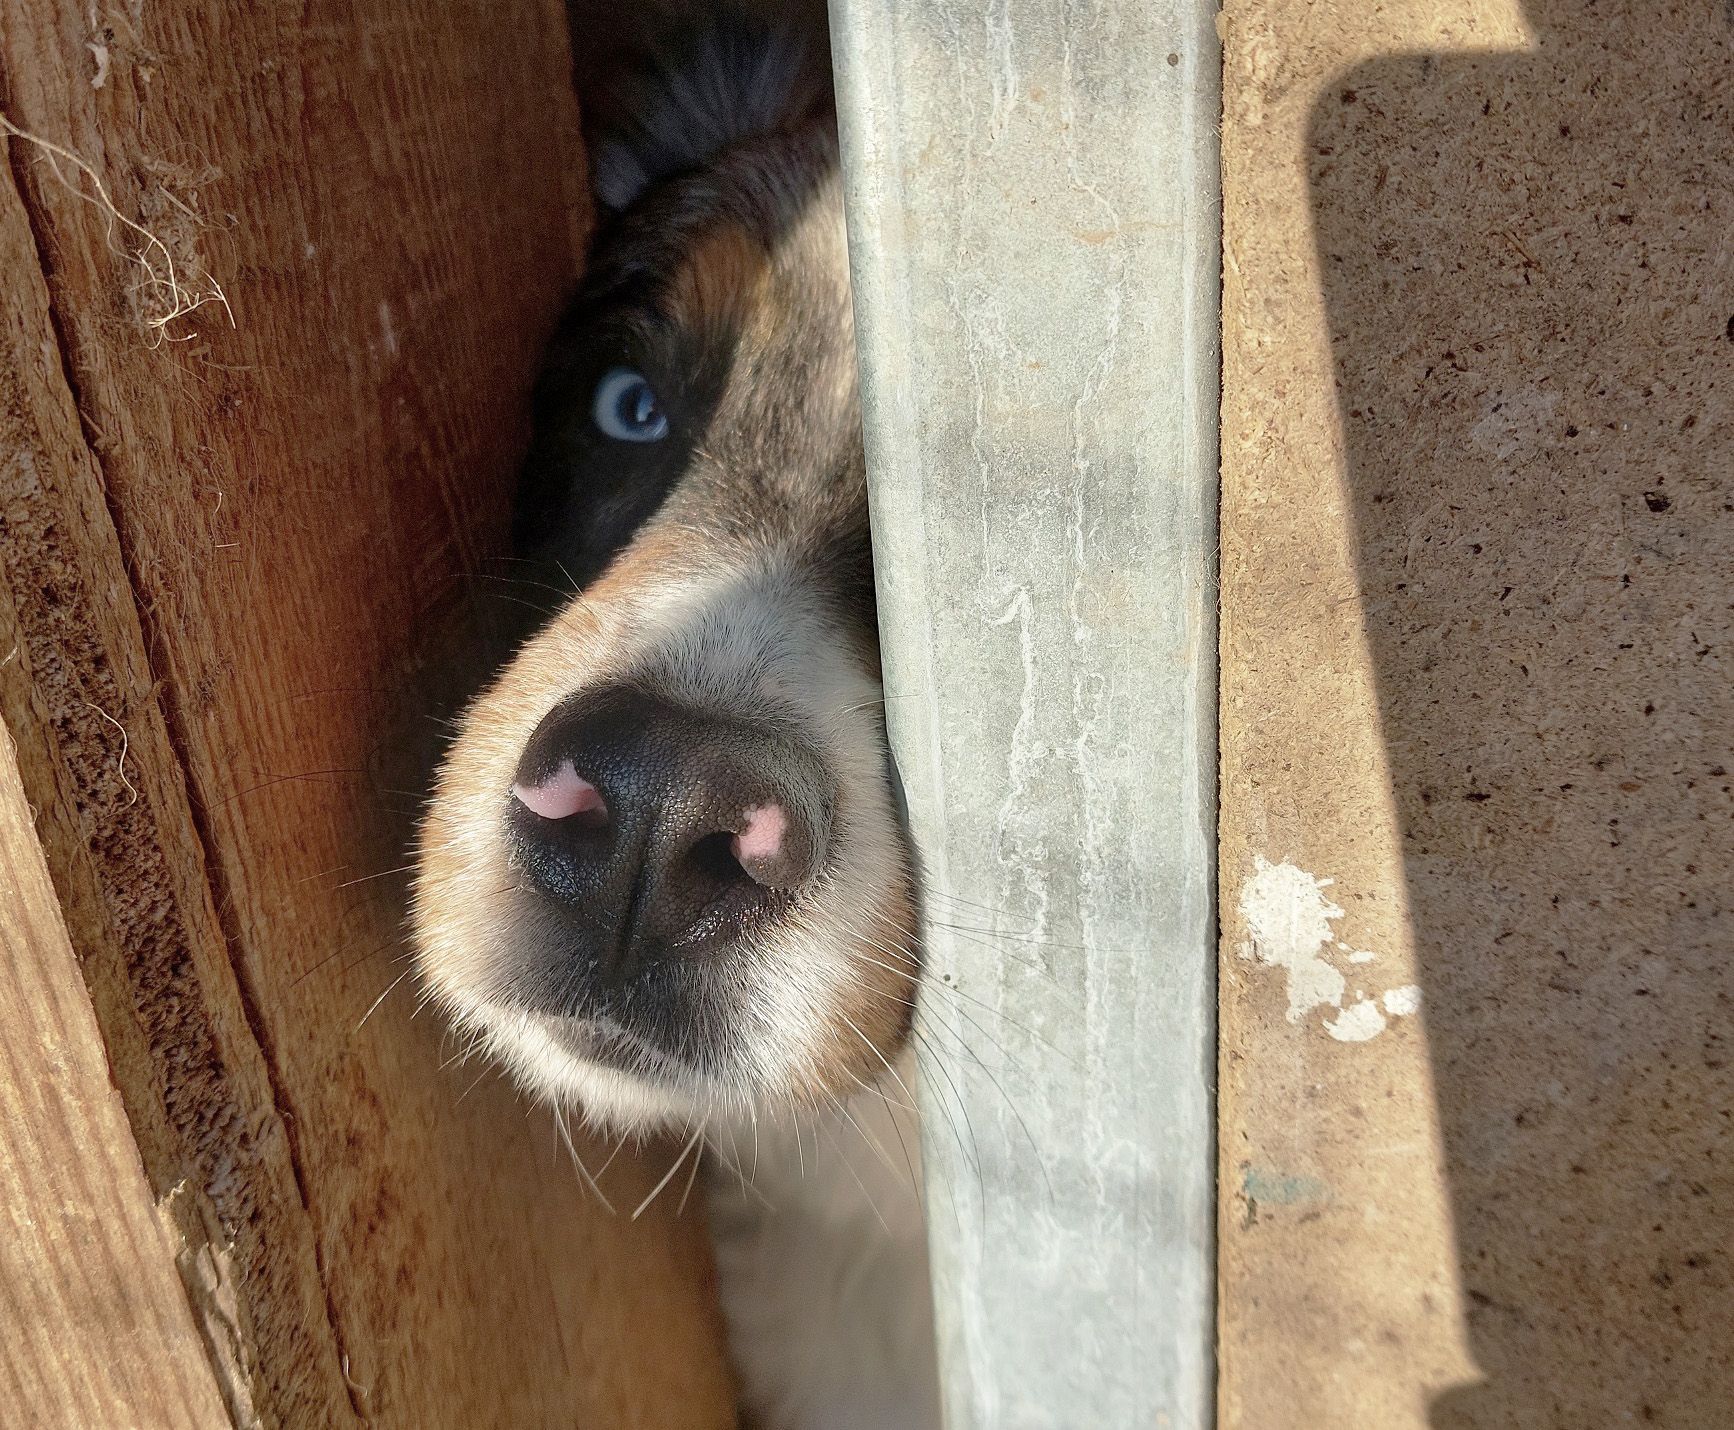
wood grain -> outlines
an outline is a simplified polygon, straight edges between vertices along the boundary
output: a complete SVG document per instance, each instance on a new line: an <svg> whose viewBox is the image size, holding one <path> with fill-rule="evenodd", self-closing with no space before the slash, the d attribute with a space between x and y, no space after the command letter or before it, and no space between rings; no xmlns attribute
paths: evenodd
<svg viewBox="0 0 1734 1430"><path fill-rule="evenodd" d="M89 23L81 6L14 4L0 33L0 107L13 123L91 163L120 213L157 233L185 288L226 295L167 327L130 234L72 191L80 175L17 138L0 181L0 461L1 710L18 740L22 777L150 1185L175 1225L187 1295L234 1422L285 1425L718 1425L732 1418L701 1225L665 1201L635 1223L600 1210L554 1147L552 1128L494 1080L448 1067L432 1018L413 1020L398 935L399 855L416 759L457 658L502 624L467 596L500 548L537 350L576 275L587 215L563 24L554 4L162 4ZM633 1207L663 1171L627 1149L604 1179L614 1203Z"/></svg>
<svg viewBox="0 0 1734 1430"><path fill-rule="evenodd" d="M32 234L9 172L0 175L0 285L7 380L0 388L0 647L0 708L15 739L25 787L144 1164L157 1195L169 1198L187 1244L216 1272L192 1295L238 1412L253 1401L276 1409L280 1423L337 1423L348 1405L285 1130L225 951L177 758L170 746L118 542L104 504L101 472L84 440L59 351Z"/></svg>
<svg viewBox="0 0 1734 1430"><path fill-rule="evenodd" d="M122 1107L108 1078L104 1047L30 819L10 739L0 729L0 896L7 914L0 924L0 1061L0 1285L8 1333L0 1343L0 1389L6 1422L42 1430L84 1430L88 1426L195 1427L220 1423L224 1407L174 1264L180 1240L159 1215Z"/></svg>

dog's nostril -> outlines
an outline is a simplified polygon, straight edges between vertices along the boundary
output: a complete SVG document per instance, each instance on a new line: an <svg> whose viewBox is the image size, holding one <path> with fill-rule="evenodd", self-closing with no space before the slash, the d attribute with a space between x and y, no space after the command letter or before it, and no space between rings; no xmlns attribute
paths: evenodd
<svg viewBox="0 0 1734 1430"><path fill-rule="evenodd" d="M726 831L720 831L699 839L686 854L684 876L693 879L701 892L706 885L714 890L717 897L732 893L745 895L756 893L758 885L733 851L734 836Z"/></svg>
<svg viewBox="0 0 1734 1430"><path fill-rule="evenodd" d="M730 851L740 867L754 882L771 889L787 888L801 883L806 874L798 857L791 859L789 847L789 817L780 804L772 802L745 809L741 826L730 840Z"/></svg>
<svg viewBox="0 0 1734 1430"><path fill-rule="evenodd" d="M607 821L607 806L596 786L578 774L571 759L564 759L553 773L534 783L515 783L511 792L519 803L540 818L554 821L574 819L589 827L599 827Z"/></svg>
<svg viewBox="0 0 1734 1430"><path fill-rule="evenodd" d="M822 868L835 794L829 777L814 752L777 730L703 716L637 690L619 689L588 695L549 714L533 736L520 762L508 824L517 864L528 884L546 897L562 931L557 943L603 977L620 977L629 964L722 947L775 917Z"/></svg>
<svg viewBox="0 0 1734 1430"><path fill-rule="evenodd" d="M734 837L724 830L698 839L687 856L695 870L720 882L738 882L746 875L731 847Z"/></svg>

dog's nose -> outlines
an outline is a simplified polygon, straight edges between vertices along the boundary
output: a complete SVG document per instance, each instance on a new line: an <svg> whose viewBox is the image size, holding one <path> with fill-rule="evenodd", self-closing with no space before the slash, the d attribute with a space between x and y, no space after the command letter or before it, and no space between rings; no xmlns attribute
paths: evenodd
<svg viewBox="0 0 1734 1430"><path fill-rule="evenodd" d="M715 952L773 918L821 870L835 793L816 754L780 729L696 714L646 692L619 688L570 702L543 719L520 760L508 818L516 863L529 884L553 907L573 951L601 975L618 977L653 960Z"/></svg>

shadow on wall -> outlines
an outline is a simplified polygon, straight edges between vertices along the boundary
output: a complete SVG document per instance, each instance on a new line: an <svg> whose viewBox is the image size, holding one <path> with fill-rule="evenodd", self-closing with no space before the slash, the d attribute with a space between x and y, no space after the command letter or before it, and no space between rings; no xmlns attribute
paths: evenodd
<svg viewBox="0 0 1734 1430"><path fill-rule="evenodd" d="M1320 99L1310 127L1313 201L1332 331L1366 618L1403 835L1406 879L1424 985L1470 1337L1485 1383L1442 1395L1431 1409L1435 1427L1726 1426L1734 1415L1734 1260L1734 924L1728 910L1734 814L1734 13L1716 4L1528 0L1531 52L1382 58L1348 72Z"/></svg>

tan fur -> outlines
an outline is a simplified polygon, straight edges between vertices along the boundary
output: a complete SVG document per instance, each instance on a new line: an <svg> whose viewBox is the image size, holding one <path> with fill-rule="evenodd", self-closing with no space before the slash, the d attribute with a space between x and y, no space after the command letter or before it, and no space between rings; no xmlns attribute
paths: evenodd
<svg viewBox="0 0 1734 1430"><path fill-rule="evenodd" d="M543 716L572 694L636 674L650 657L677 647L697 593L779 565L776 544L735 541L673 525L648 527L607 572L531 641L473 707L443 769L421 840L414 923L422 971L462 1025L486 1019L523 892L507 857L501 817L519 757ZM880 868L879 887L840 887L827 904L799 907L783 948L767 950L755 976L765 981L768 1006L775 1004L775 985L830 959L834 975L823 990L829 1006L806 1009L809 1021L781 1078L760 1078L746 1096L715 1090L714 1104L775 1115L782 1107L823 1103L877 1077L901 1046L915 988L913 897L906 870ZM864 673L843 710L814 709L815 736L831 755L866 743L870 761L879 758L874 686ZM684 695L751 703L754 692L737 685L726 667L707 668L702 652ZM789 670L775 676L779 698L813 701L800 682L821 659L798 652ZM603 1120L641 1122L658 1119L591 1097L587 1111ZM890 810L844 807L838 817L889 826ZM832 631L828 643L840 664L860 665L844 632ZM696 1093L671 1104L683 1118L703 1114L706 1098ZM872 800L873 785L859 779L844 781L845 800ZM884 865L889 852L880 848L866 862Z"/></svg>
<svg viewBox="0 0 1734 1430"><path fill-rule="evenodd" d="M700 235L669 288L668 309L676 319L695 331L708 326L726 331L750 326L765 328L765 318L775 319L774 290L770 284L769 255L762 242L738 222L724 221Z"/></svg>
<svg viewBox="0 0 1734 1430"><path fill-rule="evenodd" d="M773 1115L850 1094L882 1075L907 1038L919 966L912 871L887 780L867 544L865 480L835 139L825 119L808 116L726 144L699 167L659 180L678 137L667 123L637 126L654 153L620 150L618 172L650 176L593 262L591 284L546 378L532 468L552 498L537 508L535 540L576 535L588 584L510 663L470 711L442 769L421 837L413 917L421 974L450 1013L536 1090L620 1126L700 1122L719 1112ZM577 694L627 682L703 719L779 722L817 756L837 788L822 868L775 918L694 969L696 996L728 1023L718 1054L728 1067L623 1070L588 1057L583 1019L544 1013L514 992L513 974L530 955L559 963L560 949L526 944L550 937L512 863L505 819L520 758L544 717ZM679 412L682 465L664 496L633 506L658 471L652 450L608 446L585 422L597 371L626 362L670 378L675 398L704 407ZM598 553L582 543L623 511L628 522ZM811 109L811 87L790 84L791 102ZM593 356L585 347L594 330L611 346ZM710 90L689 84L683 103Z"/></svg>
<svg viewBox="0 0 1734 1430"><path fill-rule="evenodd" d="M909 1048L920 965L913 863L895 808L884 731L847 259L834 135L825 116L824 53L771 34L760 52L716 29L675 47L616 91L625 116L599 138L598 189L614 216L542 376L515 536L548 579L584 586L516 655L468 713L443 769L422 832L412 920L421 976L454 1021L537 1095L626 1133L676 1127L714 1148L752 1148L752 1166L712 1184L719 1277L747 1414L764 1426L837 1425L866 1406L872 1424L937 1427L937 1377L917 1166L903 1179L884 1146L917 1147ZM747 749L745 786L794 752L778 800L807 840L801 872L701 943L642 935L644 911L667 912L632 830L674 810L634 801L669 784L605 783L610 757L637 775L638 730L585 723L609 703L684 732L655 746L674 771L714 733ZM619 824L573 864L641 879L623 906L620 886L549 878L549 831L514 801L514 781L535 784L569 741ZM619 421L606 396L621 367L650 386L661 422ZM763 1133L765 1191L749 1192ZM705 912L743 891L730 883Z"/></svg>

